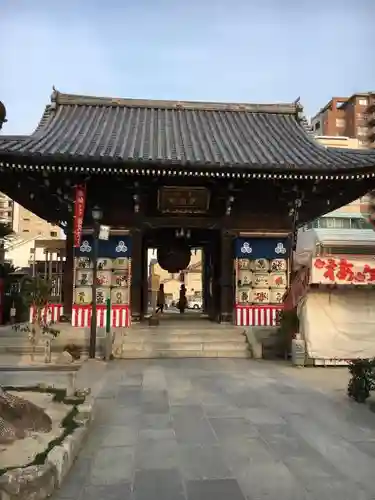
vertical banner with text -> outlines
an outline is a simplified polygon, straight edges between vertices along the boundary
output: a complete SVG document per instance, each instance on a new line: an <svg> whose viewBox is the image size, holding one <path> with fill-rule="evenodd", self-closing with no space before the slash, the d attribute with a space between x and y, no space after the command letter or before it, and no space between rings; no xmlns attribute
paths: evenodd
<svg viewBox="0 0 375 500"><path fill-rule="evenodd" d="M76 185L75 201L74 224L74 247L76 248L80 246L82 231L84 215L85 211L86 195L86 185Z"/></svg>

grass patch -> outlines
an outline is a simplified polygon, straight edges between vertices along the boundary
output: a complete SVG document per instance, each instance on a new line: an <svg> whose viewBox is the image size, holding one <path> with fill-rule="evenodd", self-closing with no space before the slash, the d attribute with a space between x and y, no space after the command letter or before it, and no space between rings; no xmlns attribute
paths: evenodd
<svg viewBox="0 0 375 500"><path fill-rule="evenodd" d="M68 435L72 434L81 424L77 423L75 419L79 413L78 406L84 403L85 399L85 396L72 397L66 396L67 389L60 389L52 387L30 386L20 386L16 387L10 386L1 386L5 391L14 392L34 392L45 393L53 395L53 401L72 406L71 409L61 422L62 431L59 437L49 442L47 448L42 452L36 455L32 461L21 468L36 465L43 465L47 458L48 453L56 446L60 445ZM19 467L10 467L6 468L0 469L0 476L11 470L17 469Z"/></svg>

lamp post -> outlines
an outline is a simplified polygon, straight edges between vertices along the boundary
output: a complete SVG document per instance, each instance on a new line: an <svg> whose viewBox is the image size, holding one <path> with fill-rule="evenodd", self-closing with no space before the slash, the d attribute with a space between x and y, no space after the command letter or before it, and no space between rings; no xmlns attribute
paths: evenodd
<svg viewBox="0 0 375 500"><path fill-rule="evenodd" d="M92 210L92 217L94 225L93 242L93 270L92 293L92 311L90 327L90 333L89 356L90 358L94 359L96 354L96 347L97 325L97 268L99 238L100 222L102 218L102 211L99 207L95 206Z"/></svg>

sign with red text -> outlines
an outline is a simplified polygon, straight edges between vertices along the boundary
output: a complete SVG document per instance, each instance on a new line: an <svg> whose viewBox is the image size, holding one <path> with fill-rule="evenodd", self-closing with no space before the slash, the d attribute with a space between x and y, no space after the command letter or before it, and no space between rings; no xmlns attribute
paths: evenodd
<svg viewBox="0 0 375 500"><path fill-rule="evenodd" d="M375 259L367 258L348 258L350 259L335 257L317 257L312 260L312 265L310 283L319 284L338 284L367 285L375 285Z"/></svg>
<svg viewBox="0 0 375 500"><path fill-rule="evenodd" d="M76 248L80 247L83 223L85 210L86 196L86 185L76 185L75 201L74 224L74 247Z"/></svg>

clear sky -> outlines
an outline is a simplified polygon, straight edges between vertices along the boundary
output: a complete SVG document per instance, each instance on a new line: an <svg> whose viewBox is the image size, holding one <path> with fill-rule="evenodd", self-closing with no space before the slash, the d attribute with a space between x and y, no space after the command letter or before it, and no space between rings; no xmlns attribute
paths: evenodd
<svg viewBox="0 0 375 500"><path fill-rule="evenodd" d="M4 134L30 133L35 127L50 97L53 85L62 92L123 97L244 102L270 102L293 101L300 95L307 115L313 115L334 95L349 95L358 91L375 90L375 0L85 0L0 0L0 98L7 107L8 122L3 129Z"/></svg>

